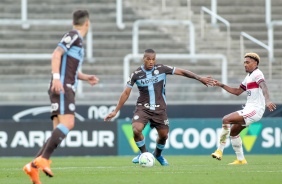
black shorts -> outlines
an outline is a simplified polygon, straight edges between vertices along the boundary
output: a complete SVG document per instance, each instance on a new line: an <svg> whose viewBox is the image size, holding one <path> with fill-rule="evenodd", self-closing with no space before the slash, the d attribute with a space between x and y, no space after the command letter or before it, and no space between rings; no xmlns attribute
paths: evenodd
<svg viewBox="0 0 282 184"><path fill-rule="evenodd" d="M150 122L150 126L151 128L162 129L169 129L169 121L167 115L166 110L150 110L146 108L142 107L136 107L132 120L132 124L134 122L140 122L144 124L145 125L149 122Z"/></svg>
<svg viewBox="0 0 282 184"><path fill-rule="evenodd" d="M63 89L65 89L65 93L59 94L54 93L49 90L50 91L48 91L51 103L51 118L52 120L54 116L68 114L74 114L75 112L76 107L75 106L75 95L74 91L70 88L67 87Z"/></svg>

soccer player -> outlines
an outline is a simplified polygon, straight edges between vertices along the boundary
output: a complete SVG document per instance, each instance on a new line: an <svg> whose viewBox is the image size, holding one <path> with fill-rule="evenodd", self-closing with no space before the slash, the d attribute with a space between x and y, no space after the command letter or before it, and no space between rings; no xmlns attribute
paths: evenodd
<svg viewBox="0 0 282 184"><path fill-rule="evenodd" d="M233 88L226 85L218 81L215 81L215 86L219 86L228 92L237 96L241 94L245 91L247 92L247 101L243 109L229 114L223 117L222 122L222 131L219 139L220 144L216 151L210 155L213 157L221 161L222 157L224 148L226 143L226 139L230 136L232 146L237 156L237 159L228 165L235 165L248 164L244 156L242 145L242 141L240 136L240 132L251 124L260 120L265 112L265 106L271 111L276 110L276 105L270 101L268 89L262 71L258 69L260 58L258 54L254 53L246 53L244 57L244 64L247 75L244 80L238 88Z"/></svg>
<svg viewBox="0 0 282 184"><path fill-rule="evenodd" d="M133 163L138 163L140 154L146 152L147 150L145 143L145 139L142 133L142 131L149 121L151 128L156 128L158 133L158 137L156 141L156 147L153 154L162 166L167 166L168 164L167 160L161 155L163 149L164 149L166 141L168 137L169 127L169 122L166 111L166 99L165 95L166 75L172 75L174 74L183 76L188 78L192 78L197 80L207 86L215 83L211 77L201 77L197 75L190 71L174 67L161 64L156 64L156 55L155 51L151 49L146 49L143 58L143 64L132 73L123 92L122 93L118 102L117 106L114 111L107 115L104 119L105 121L109 121L116 116L118 112L122 107L128 98L131 92L133 86L135 82L139 90L139 96L136 103L136 109L133 116L132 122L132 126L134 137L135 142L141 153L132 160Z"/></svg>
<svg viewBox="0 0 282 184"><path fill-rule="evenodd" d="M34 184L40 184L39 173L39 169L43 171L48 177L53 177L53 173L50 168L51 160L49 159L54 151L60 144L62 140L66 137L68 133L75 126L75 119L74 115L75 111L75 92L77 85L78 79L81 80L86 81L92 86L98 83L99 79L94 75L88 75L78 71L79 68L83 61L84 54L83 43L83 39L86 35L90 25L89 14L87 10L78 10L73 13L73 29L64 35L52 55L51 68L52 66L52 75L50 85L48 92L50 97L51 105L51 118L53 121L53 125L54 129L50 137L39 151L34 160L23 167L24 170Z"/></svg>

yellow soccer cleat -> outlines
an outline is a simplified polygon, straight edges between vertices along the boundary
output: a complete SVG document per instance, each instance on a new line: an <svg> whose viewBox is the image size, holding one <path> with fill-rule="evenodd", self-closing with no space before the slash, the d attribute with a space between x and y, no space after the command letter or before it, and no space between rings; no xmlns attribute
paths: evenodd
<svg viewBox="0 0 282 184"><path fill-rule="evenodd" d="M212 157L218 159L216 160L221 160L222 159L222 155L223 155L222 151L217 149L214 153L211 154Z"/></svg>
<svg viewBox="0 0 282 184"><path fill-rule="evenodd" d="M246 159L245 159L241 161L236 159L234 162L227 164L230 165L242 165L247 164L247 163Z"/></svg>

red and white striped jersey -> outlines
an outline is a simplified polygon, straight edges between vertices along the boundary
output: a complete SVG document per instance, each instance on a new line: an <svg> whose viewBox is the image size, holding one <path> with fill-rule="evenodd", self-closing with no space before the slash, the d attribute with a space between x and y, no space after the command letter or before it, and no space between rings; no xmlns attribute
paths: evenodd
<svg viewBox="0 0 282 184"><path fill-rule="evenodd" d="M248 106L253 106L265 109L265 99L262 90L259 86L260 83L265 81L265 79L263 73L257 68L251 73L247 74L247 75L244 80L241 84L240 87L247 92L247 101L245 105Z"/></svg>

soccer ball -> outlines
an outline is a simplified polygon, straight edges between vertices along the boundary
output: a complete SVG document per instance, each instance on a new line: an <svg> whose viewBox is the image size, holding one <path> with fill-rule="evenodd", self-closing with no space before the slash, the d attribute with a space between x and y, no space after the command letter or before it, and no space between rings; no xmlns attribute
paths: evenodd
<svg viewBox="0 0 282 184"><path fill-rule="evenodd" d="M145 152L141 154L139 158L139 164L143 167L150 167L154 166L155 162L155 158L152 153L148 152Z"/></svg>

